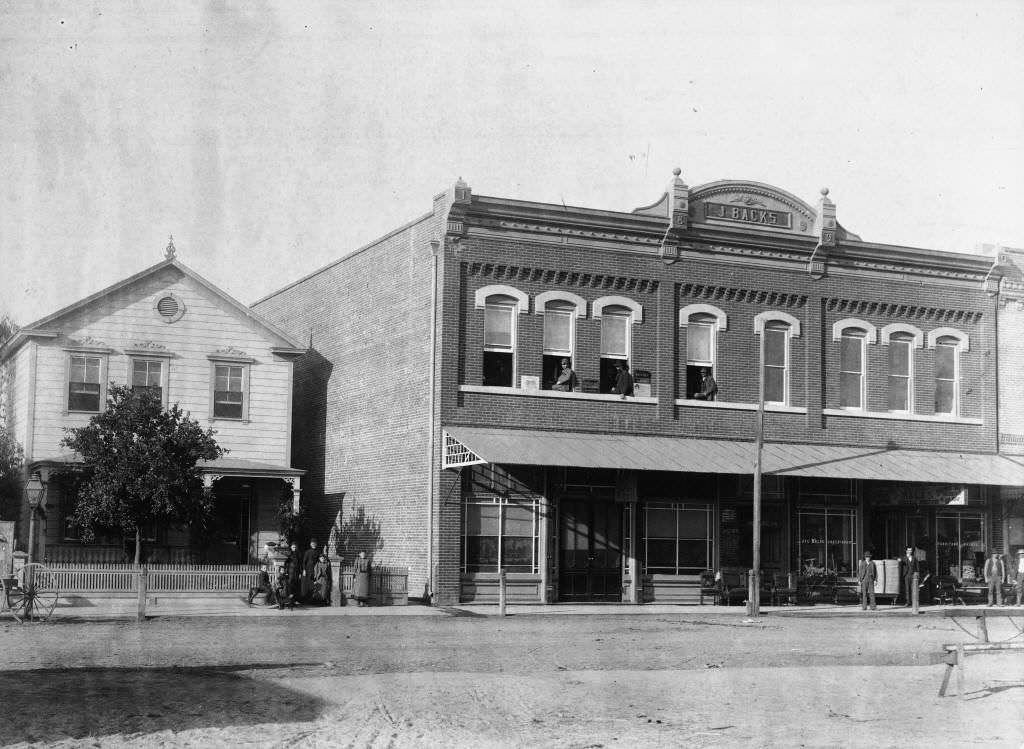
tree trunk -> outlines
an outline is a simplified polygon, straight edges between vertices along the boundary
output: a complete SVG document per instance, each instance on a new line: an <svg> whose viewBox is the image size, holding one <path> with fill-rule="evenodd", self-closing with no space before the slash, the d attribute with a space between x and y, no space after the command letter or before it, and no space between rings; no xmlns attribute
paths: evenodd
<svg viewBox="0 0 1024 749"><path fill-rule="evenodd" d="M134 566L140 566L141 546L141 530L138 526L136 529L135 542L135 553Z"/></svg>

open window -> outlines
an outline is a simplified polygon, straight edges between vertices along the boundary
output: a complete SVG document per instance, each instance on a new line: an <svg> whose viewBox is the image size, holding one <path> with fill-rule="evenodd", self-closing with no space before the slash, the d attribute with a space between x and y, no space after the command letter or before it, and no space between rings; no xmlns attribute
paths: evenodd
<svg viewBox="0 0 1024 749"><path fill-rule="evenodd" d="M599 392L610 393L616 384L617 374L616 366L621 362L631 363L632 352L632 325L641 322L643 313L641 305L628 298L615 296L600 298L593 303L593 317L601 320L600 358L599 365Z"/></svg>
<svg viewBox="0 0 1024 749"><path fill-rule="evenodd" d="M517 335L517 320L518 314L525 312L528 306L528 297L518 290L507 286L490 286L479 289L476 293L476 306L484 310L483 336L482 384L486 386L515 387Z"/></svg>
<svg viewBox="0 0 1024 749"><path fill-rule="evenodd" d="M686 328L686 367L685 398L692 399L704 389L702 370L706 370L712 378L717 378L717 347L719 331L727 329L727 319L725 313L716 307L706 304L692 304L682 308L679 313L679 326Z"/></svg>
<svg viewBox="0 0 1024 749"><path fill-rule="evenodd" d="M567 378L561 376L563 371L562 362L567 361L570 368L574 369L575 342L576 336L576 321L578 317L585 315L586 303L580 296L563 291L547 291L536 296L536 314L544 316L544 323L542 365L542 389L553 389L557 383L559 390L568 390L577 389L579 385L578 375L573 378L574 382L559 382Z"/></svg>

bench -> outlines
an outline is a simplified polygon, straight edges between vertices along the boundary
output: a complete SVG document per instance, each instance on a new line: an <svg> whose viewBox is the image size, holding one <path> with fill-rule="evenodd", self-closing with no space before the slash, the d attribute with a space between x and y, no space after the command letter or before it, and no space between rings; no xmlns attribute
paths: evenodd
<svg viewBox="0 0 1024 749"><path fill-rule="evenodd" d="M1024 617L1024 610L990 608L976 609L954 608L944 610L944 617L954 619L973 617L976 621L977 627L976 642L943 645L943 661L947 667L938 694L939 698L945 696L952 671L956 669L958 693L961 699L965 699L964 683L965 669L965 661L968 654L979 654L1024 650L1024 641L1014 642L1007 641L994 643L989 641L987 619L998 618Z"/></svg>

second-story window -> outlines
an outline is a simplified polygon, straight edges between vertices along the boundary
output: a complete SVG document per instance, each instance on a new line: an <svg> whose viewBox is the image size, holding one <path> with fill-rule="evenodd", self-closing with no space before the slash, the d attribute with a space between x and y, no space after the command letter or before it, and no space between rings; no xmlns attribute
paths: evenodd
<svg viewBox="0 0 1024 749"><path fill-rule="evenodd" d="M615 386L617 376L616 363L623 361L628 361L630 357L632 311L626 307L610 306L603 309L601 321L600 378L600 392L607 393Z"/></svg>
<svg viewBox="0 0 1024 749"><path fill-rule="evenodd" d="M935 413L957 415L959 411L959 366L957 354L959 349L959 341L951 337L942 337L935 342L935 390L934 407Z"/></svg>
<svg viewBox="0 0 1024 749"><path fill-rule="evenodd" d="M488 298L485 305L484 320L483 384L490 386L513 387L515 380L515 351L517 303L513 298L496 295Z"/></svg>
<svg viewBox="0 0 1024 749"><path fill-rule="evenodd" d="M159 360L133 359L131 364L130 385L135 390L146 390L154 393L163 403L163 384L164 362Z"/></svg>
<svg viewBox="0 0 1024 749"><path fill-rule="evenodd" d="M101 369L102 362L101 357L71 355L69 360L68 411L100 412L101 408Z"/></svg>
<svg viewBox="0 0 1024 749"><path fill-rule="evenodd" d="M686 392L688 398L693 398L695 394L699 395L704 387L704 377L701 370L706 370L707 374L714 377L715 373L717 319L711 315L701 314L690 318L687 329L686 340L686 357L687 361L686 382Z"/></svg>
<svg viewBox="0 0 1024 749"><path fill-rule="evenodd" d="M847 328L842 331L840 339L840 408L859 409L864 409L865 371L865 351L866 331L855 328Z"/></svg>
<svg viewBox="0 0 1024 749"><path fill-rule="evenodd" d="M764 402L787 404L789 388L789 339L790 327L785 322L772 321L765 323L764 334Z"/></svg>
<svg viewBox="0 0 1024 749"><path fill-rule="evenodd" d="M893 334L889 341L888 364L888 410L895 412L911 412L913 408L913 350L914 340L912 335L907 333Z"/></svg>
<svg viewBox="0 0 1024 749"><path fill-rule="evenodd" d="M238 419L243 419L245 412L245 366L241 365L215 364L214 369L213 418Z"/></svg>
<svg viewBox="0 0 1024 749"><path fill-rule="evenodd" d="M544 387L549 390L558 380L563 368L561 364L562 360L568 360L571 368L574 352L574 338L576 307L566 302L548 302L545 308L544 318L543 367Z"/></svg>

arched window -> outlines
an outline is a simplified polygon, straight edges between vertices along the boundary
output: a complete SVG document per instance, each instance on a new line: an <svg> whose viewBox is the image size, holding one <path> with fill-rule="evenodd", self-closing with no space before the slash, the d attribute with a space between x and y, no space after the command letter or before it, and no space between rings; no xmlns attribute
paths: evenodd
<svg viewBox="0 0 1024 749"><path fill-rule="evenodd" d="M519 314L525 313L528 307L528 296L513 287L501 286L490 286L477 290L475 297L476 306L484 308L484 341L482 381L484 385L506 387L514 387L516 368L517 319Z"/></svg>
<svg viewBox="0 0 1024 749"><path fill-rule="evenodd" d="M958 416L960 412L960 352L969 350L969 340L967 335L960 331L952 328L940 328L928 332L928 346L935 351L934 382L934 413Z"/></svg>
<svg viewBox="0 0 1024 749"><path fill-rule="evenodd" d="M705 369L711 377L717 379L717 353L718 331L727 329L727 317L723 311L711 305L703 304L693 304L682 308L679 313L679 326L687 328L686 345L686 397L714 400L715 396L706 394L703 373Z"/></svg>
<svg viewBox="0 0 1024 749"><path fill-rule="evenodd" d="M920 347L922 338L919 331L903 330L896 331L884 328L882 343L888 346L888 408L889 412L914 413L914 378L915 374L913 348Z"/></svg>
<svg viewBox="0 0 1024 749"><path fill-rule="evenodd" d="M839 367L840 371L840 407L845 409L862 410L866 408L866 375L867 343L877 343L877 329L870 322L848 317L833 324L833 340L840 343Z"/></svg>
<svg viewBox="0 0 1024 749"><path fill-rule="evenodd" d="M593 317L601 320L600 359L600 371L599 390L604 393L611 392L615 384L617 376L617 363L623 362L629 363L632 356L632 335L631 326L642 321L642 307L634 301L624 297L604 297L593 302Z"/></svg>
<svg viewBox="0 0 1024 749"><path fill-rule="evenodd" d="M766 403L789 405L790 399L790 345L791 339L800 335L800 323L798 319L787 313L779 311L770 311L757 314L754 320L756 334L763 336L764 358L763 380L764 384L764 399Z"/></svg>
<svg viewBox="0 0 1024 749"><path fill-rule="evenodd" d="M535 299L535 314L544 316L544 323L542 365L542 388L551 389L558 380L562 370L562 362L567 361L569 366L574 368L576 329L576 319L585 315L586 303L581 297L568 292L550 291L539 294ZM571 381L560 385L558 389L565 390L577 387L578 381Z"/></svg>

